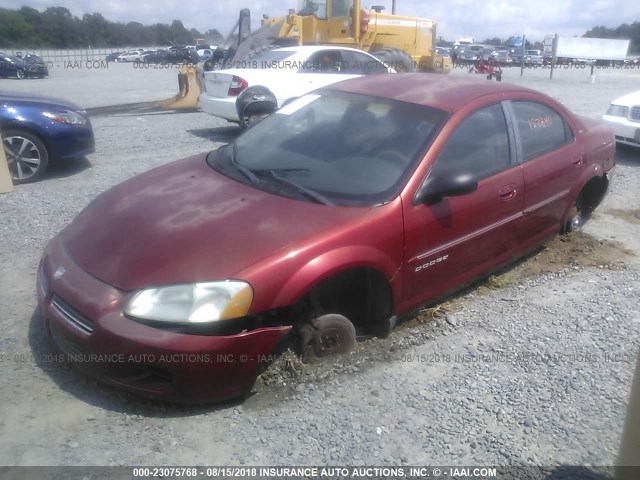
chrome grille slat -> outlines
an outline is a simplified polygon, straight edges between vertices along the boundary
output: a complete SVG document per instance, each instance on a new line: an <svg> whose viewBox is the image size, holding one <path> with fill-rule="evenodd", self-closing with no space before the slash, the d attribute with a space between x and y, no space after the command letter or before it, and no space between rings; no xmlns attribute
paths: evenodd
<svg viewBox="0 0 640 480"><path fill-rule="evenodd" d="M93 322L78 312L56 295L53 296L52 303L53 308L71 325L86 335L91 335L94 330Z"/></svg>
<svg viewBox="0 0 640 480"><path fill-rule="evenodd" d="M631 120L635 120L640 121L640 106L632 106L630 110L629 117Z"/></svg>

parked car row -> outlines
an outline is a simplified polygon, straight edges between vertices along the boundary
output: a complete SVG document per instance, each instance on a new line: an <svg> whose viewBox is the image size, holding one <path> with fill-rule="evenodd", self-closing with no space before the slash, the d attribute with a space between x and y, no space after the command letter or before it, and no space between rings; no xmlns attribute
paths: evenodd
<svg viewBox="0 0 640 480"><path fill-rule="evenodd" d="M214 52L209 48L197 49L192 47L178 46L173 46L165 49L156 49L148 50L140 49L122 52L116 52L109 54L104 58L108 61L112 61L120 63L131 63L135 62L148 63L169 63L173 64L184 63L197 63L205 60L211 56Z"/></svg>

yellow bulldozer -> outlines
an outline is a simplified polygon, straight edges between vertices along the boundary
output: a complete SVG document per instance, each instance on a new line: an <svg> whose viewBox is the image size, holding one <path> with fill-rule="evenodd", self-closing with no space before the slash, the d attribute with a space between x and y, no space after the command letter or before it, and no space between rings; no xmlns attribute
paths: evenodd
<svg viewBox="0 0 640 480"><path fill-rule="evenodd" d="M419 71L448 73L452 66L450 57L435 54L436 27L435 20L382 13L383 7L373 6L370 11L361 8L361 0L299 0L298 10L291 9L286 16L274 18L263 15L260 29L251 33L249 9L241 9L239 19L228 38L232 38L237 29L237 42L235 47L221 48L205 63L204 70L211 70L252 58L267 50L281 46L318 44L348 46L362 49L372 54L396 70L406 72ZM200 91L199 76L193 67L182 68L179 77L180 93L162 105L166 108L195 108Z"/></svg>

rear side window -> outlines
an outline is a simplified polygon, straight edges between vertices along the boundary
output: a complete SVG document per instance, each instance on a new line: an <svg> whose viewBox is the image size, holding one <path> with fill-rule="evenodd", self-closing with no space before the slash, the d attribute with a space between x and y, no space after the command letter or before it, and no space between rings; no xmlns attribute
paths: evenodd
<svg viewBox="0 0 640 480"><path fill-rule="evenodd" d="M569 142L573 137L570 129L559 114L554 110L540 103L523 101L513 101L512 105L517 124L523 152L523 157L525 161L536 157L554 150Z"/></svg>

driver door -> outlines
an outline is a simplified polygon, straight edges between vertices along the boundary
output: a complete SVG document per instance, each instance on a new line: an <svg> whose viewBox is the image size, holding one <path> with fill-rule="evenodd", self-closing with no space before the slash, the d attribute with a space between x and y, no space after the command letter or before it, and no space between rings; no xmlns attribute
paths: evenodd
<svg viewBox="0 0 640 480"><path fill-rule="evenodd" d="M478 181L477 190L465 195L446 197L429 205L417 204L410 199L404 199L405 239L404 301L409 305L415 305L445 294L476 278L508 258L516 246L517 232L522 225L524 184L522 168L514 160L502 104L498 103L473 112L453 131L426 178L458 172L471 173Z"/></svg>

